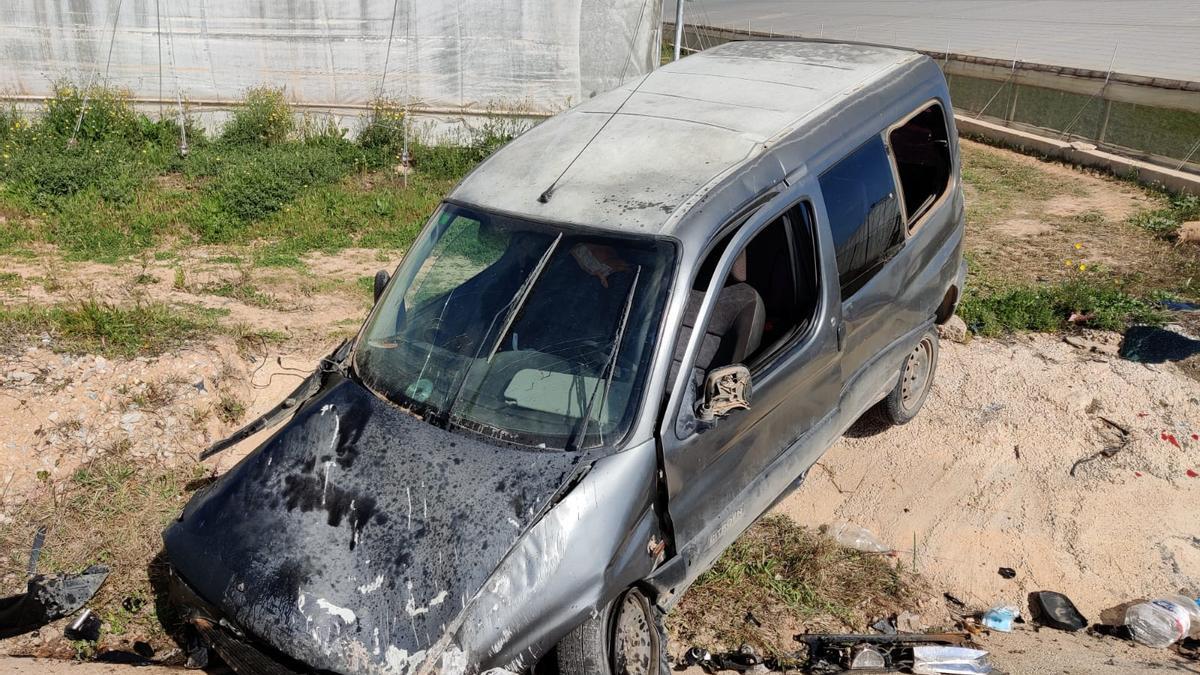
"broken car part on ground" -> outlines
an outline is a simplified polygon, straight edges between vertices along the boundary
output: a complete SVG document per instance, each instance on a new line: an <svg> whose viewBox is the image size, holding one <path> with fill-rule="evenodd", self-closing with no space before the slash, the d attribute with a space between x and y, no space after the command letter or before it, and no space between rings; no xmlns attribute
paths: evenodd
<svg viewBox="0 0 1200 675"><path fill-rule="evenodd" d="M28 580L26 594L0 599L0 638L7 638L37 629L50 622L73 614L82 608L98 591L108 575L109 569L101 565L92 565L79 574L64 574L51 576L35 575Z"/></svg>
<svg viewBox="0 0 1200 675"><path fill-rule="evenodd" d="M284 404L235 439L287 420L267 441L195 497L163 535L179 603L200 636L236 668L367 673L476 673L498 668L521 673L548 658L564 673L667 672L663 614L740 533L797 483L818 457L867 410L878 405L885 419L902 424L916 416L930 390L939 357L935 324L953 315L965 274L959 152L945 80L935 62L912 52L859 45L795 42L735 42L680 60L540 124L487 159L448 195L387 283L381 275L375 307L362 329Z"/></svg>

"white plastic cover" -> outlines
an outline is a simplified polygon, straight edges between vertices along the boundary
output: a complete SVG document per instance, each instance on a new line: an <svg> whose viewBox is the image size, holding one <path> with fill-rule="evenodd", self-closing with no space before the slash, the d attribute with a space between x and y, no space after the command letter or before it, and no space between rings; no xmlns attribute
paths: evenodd
<svg viewBox="0 0 1200 675"><path fill-rule="evenodd" d="M6 0L0 3L0 98L34 99L49 94L54 80L64 78L80 84L104 78L111 43L110 84L126 87L142 102L175 101L177 85L185 101L219 104L237 100L246 88L263 84L286 87L289 99L307 106L351 109L365 106L379 95L413 104L413 108L524 111L536 114L553 113L654 68L659 54L661 0L187 0Z"/></svg>

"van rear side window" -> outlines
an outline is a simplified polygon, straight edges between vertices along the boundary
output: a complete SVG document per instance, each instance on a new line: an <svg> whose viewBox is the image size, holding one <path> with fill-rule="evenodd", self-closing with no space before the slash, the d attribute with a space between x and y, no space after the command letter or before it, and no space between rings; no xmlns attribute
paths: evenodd
<svg viewBox="0 0 1200 675"><path fill-rule="evenodd" d="M832 231L843 300L861 288L891 258L904 242L904 232L891 165L881 136L875 136L821 175L819 179Z"/></svg>
<svg viewBox="0 0 1200 675"><path fill-rule="evenodd" d="M908 224L911 228L947 190L952 169L946 123L942 107L935 103L892 130L889 135L889 141L895 160L900 182Z"/></svg>

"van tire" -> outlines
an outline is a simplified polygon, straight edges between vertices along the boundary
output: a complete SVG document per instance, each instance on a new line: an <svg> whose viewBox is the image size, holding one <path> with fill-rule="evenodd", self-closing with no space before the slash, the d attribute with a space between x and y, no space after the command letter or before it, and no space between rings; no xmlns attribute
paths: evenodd
<svg viewBox="0 0 1200 675"><path fill-rule="evenodd" d="M923 334L913 349L906 356L901 366L900 376L894 387L885 398L880 408L885 420L894 425L903 425L912 420L920 410L931 389L937 367L939 351L938 333L932 327Z"/></svg>
<svg viewBox="0 0 1200 675"><path fill-rule="evenodd" d="M554 650L560 675L622 675L627 672L633 675L668 675L670 671L667 654L668 641L663 621L663 613L639 590L632 588L619 596L601 611L586 620L560 641ZM635 629L637 633L625 633L634 643L627 646L626 652L640 653L641 663L623 667L616 662L620 659L618 645L618 624L622 624L624 630Z"/></svg>

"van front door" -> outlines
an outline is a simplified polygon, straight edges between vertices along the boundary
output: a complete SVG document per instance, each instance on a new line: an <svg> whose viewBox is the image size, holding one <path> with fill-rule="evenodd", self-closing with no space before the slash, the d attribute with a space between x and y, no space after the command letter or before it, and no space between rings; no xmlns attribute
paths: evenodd
<svg viewBox="0 0 1200 675"><path fill-rule="evenodd" d="M702 570L779 496L824 450L804 441L836 413L841 384L836 335L841 311L835 264L823 251L834 250L820 201L808 198L816 183L812 181L788 189L752 216L729 240L713 273L697 309L685 313L679 350L682 354L673 392L659 428L669 512L677 551L688 570ZM749 409L735 409L709 423L702 421L695 411L702 402L704 375L727 364L728 344L742 345L747 328L755 333L757 320L729 322L730 314L744 318L754 293L762 300L763 316L760 339L751 338L736 361L750 368L753 388Z"/></svg>

